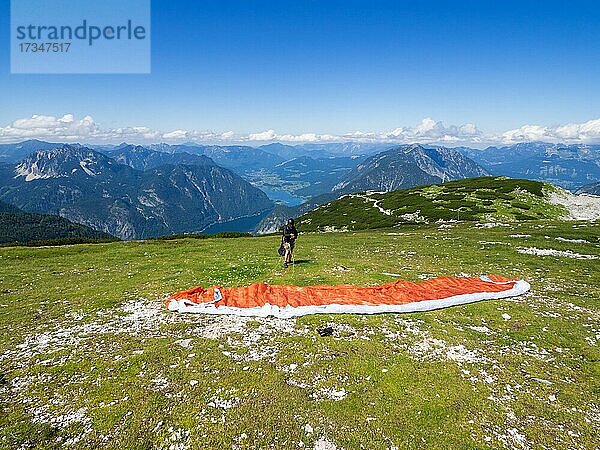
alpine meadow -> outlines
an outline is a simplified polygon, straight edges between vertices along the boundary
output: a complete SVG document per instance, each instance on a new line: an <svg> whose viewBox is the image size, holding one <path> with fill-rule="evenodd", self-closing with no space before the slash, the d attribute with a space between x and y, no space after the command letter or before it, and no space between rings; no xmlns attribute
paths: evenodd
<svg viewBox="0 0 600 450"><path fill-rule="evenodd" d="M81 0L0 0L0 156L0 450L600 450L600 58L600 3L590 0L505 0L501 2L376 0L281 1Z"/></svg>

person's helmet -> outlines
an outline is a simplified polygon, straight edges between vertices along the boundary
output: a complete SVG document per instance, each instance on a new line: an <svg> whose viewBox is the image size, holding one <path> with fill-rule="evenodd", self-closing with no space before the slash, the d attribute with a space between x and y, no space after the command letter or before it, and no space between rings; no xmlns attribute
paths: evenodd
<svg viewBox="0 0 600 450"><path fill-rule="evenodd" d="M294 220L293 218L289 218L288 221L288 225L294 225Z"/></svg>

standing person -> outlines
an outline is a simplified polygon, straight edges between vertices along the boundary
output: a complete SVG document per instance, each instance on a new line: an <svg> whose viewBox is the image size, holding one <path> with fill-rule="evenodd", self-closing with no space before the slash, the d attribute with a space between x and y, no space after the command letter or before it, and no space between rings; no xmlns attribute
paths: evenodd
<svg viewBox="0 0 600 450"><path fill-rule="evenodd" d="M287 222L283 229L283 233L282 238L283 244L285 251L284 266L286 269L292 261L292 256L296 240L298 236L298 232L294 224L294 219L290 218Z"/></svg>

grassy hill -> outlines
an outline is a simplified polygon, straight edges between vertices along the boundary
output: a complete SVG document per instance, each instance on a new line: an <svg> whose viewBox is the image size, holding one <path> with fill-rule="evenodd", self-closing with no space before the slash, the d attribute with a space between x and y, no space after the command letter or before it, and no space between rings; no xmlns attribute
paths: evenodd
<svg viewBox="0 0 600 450"><path fill-rule="evenodd" d="M347 195L337 200L321 206L297 219L300 228L307 231L342 229L353 230L391 227L402 224L429 223L441 221L509 221L551 219L559 219L567 214L563 206L550 203L548 194L558 188L546 183L501 177L481 177L449 182L442 184L381 193L373 192Z"/></svg>
<svg viewBox="0 0 600 450"><path fill-rule="evenodd" d="M145 449L259 449L522 448L597 449L600 420L600 279L595 258L600 258L600 225L582 222L523 221L485 229L474 223L423 225L357 232L301 235L297 248L298 264L284 271L276 255L278 236L113 243L45 248L0 248L0 448ZM520 298L482 302L443 310L410 314L310 316L287 320L173 315L163 308L167 294L196 284L234 286L260 281L281 284L378 284L402 278L417 281L432 276L494 273L527 279L532 292ZM322 339L314 330L328 324L334 328L334 336Z"/></svg>
<svg viewBox="0 0 600 450"><path fill-rule="evenodd" d="M13 206L0 201L0 245L7 244L28 244L33 243L40 244L56 244L81 243L99 240L110 241L117 239L112 236L86 226L74 223L62 217L48 214L40 214L24 212Z"/></svg>

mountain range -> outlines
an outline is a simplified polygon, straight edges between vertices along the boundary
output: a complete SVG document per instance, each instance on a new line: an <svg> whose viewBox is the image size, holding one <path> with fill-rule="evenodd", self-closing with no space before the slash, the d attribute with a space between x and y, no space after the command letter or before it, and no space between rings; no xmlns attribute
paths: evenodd
<svg viewBox="0 0 600 450"><path fill-rule="evenodd" d="M189 155L209 157L217 164L233 171L269 194L272 200L291 205L299 204L313 196L329 192L332 187L343 181L344 176L369 157L393 148L392 144L376 143L318 143L294 145L275 143L258 147L201 145L194 143L172 145L163 143L144 146L134 146L126 144L93 146L94 150L113 156L120 152L131 153L133 148L141 152L145 149L157 152L157 160L149 163L153 167L163 164L191 163L196 164L202 163ZM570 145L531 142L499 147L489 147L483 150L461 147L455 149L487 170L490 174L547 181L573 191L583 186L600 180L600 145L574 144ZM32 140L13 144L0 144L0 162L17 162L34 151L52 149L61 144ZM129 155L134 159L128 163L139 170L150 168L138 166L135 162L136 155ZM184 154L179 160L174 157L179 154ZM434 150L438 147L422 146Z"/></svg>
<svg viewBox="0 0 600 450"><path fill-rule="evenodd" d="M335 185L330 192L322 194L294 207L278 206L266 217L259 224L256 231L260 233L268 233L276 231L289 217L294 217L304 214L318 206L335 199L346 193L364 192L369 190L382 191L392 191L420 185L436 184L451 180L484 176L489 174L485 169L456 150L442 148L438 149L429 149L417 144L412 145L398 146L372 156L344 175L340 182Z"/></svg>
<svg viewBox="0 0 600 450"><path fill-rule="evenodd" d="M50 150L62 145L61 143L53 143L37 140L29 140L12 144L0 144L0 163L5 162L16 162L39 150Z"/></svg>
<svg viewBox="0 0 600 450"><path fill-rule="evenodd" d="M79 145L63 145L52 150L39 150L15 165L7 164L0 166L0 199L30 212L55 214L124 239L136 239L173 233L200 232L211 225L241 218L261 215L272 208L272 203L265 194L234 173L213 163L207 158L201 158L201 164L173 164L163 165L143 171L118 162L101 153ZM145 152L146 162L142 158L135 160L135 164L148 167L161 156Z"/></svg>
<svg viewBox="0 0 600 450"><path fill-rule="evenodd" d="M576 193L579 194L589 194L593 195L600 196L600 182L595 182L597 183L592 183L584 186L577 190Z"/></svg>
<svg viewBox="0 0 600 450"><path fill-rule="evenodd" d="M206 166L215 164L213 160L205 156L185 152L169 153L151 150L150 148L137 145L129 145L125 144L109 151L105 151L105 154L113 159L118 163L127 165L135 169L143 171L156 168L165 165L173 165L182 164Z"/></svg>
<svg viewBox="0 0 600 450"><path fill-rule="evenodd" d="M584 185L600 180L600 145L589 145L581 144L573 145L553 144L537 142L530 142L501 147L490 147L483 150L475 150L467 148L456 149L480 164L493 174L508 176L514 178L524 178L549 182L569 190L574 191Z"/></svg>
<svg viewBox="0 0 600 450"><path fill-rule="evenodd" d="M295 146L274 143L255 148L246 146L201 146L190 144L175 146L161 144L150 148L173 154L183 152L206 156L222 167L228 168L268 194L272 200L287 204L299 204L315 196L329 192L345 175L353 169L370 154L388 146L376 145L356 145L328 144L316 146L301 145Z"/></svg>
<svg viewBox="0 0 600 450"><path fill-rule="evenodd" d="M491 174L548 181L574 191L584 185L581 192L598 193L598 187L592 183L600 181L600 146L527 143L483 149L430 147L416 144L391 146L387 144L335 143L288 145L277 143L257 147L201 145L190 143L177 145L157 144L143 146L130 144L87 146L31 141L0 145L0 198L29 212L55 214L124 239L135 239L165 234L222 230L274 232L287 217L296 217L345 194L368 191L389 191L465 178L479 177Z"/></svg>

